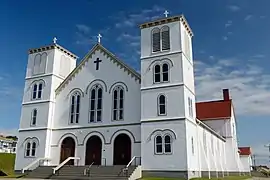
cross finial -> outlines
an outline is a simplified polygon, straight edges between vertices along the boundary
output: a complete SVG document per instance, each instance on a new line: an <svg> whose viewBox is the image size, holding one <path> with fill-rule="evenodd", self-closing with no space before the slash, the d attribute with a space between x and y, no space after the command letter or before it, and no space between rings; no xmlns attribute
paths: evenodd
<svg viewBox="0 0 270 180"><path fill-rule="evenodd" d="M98 37L98 43L102 42L101 41L101 37L102 38L101 34L98 34L97 39Z"/></svg>
<svg viewBox="0 0 270 180"><path fill-rule="evenodd" d="M55 36L53 39L53 43L56 44L57 38Z"/></svg>
<svg viewBox="0 0 270 180"><path fill-rule="evenodd" d="M169 12L168 12L166 9L164 13L165 17L168 17Z"/></svg>

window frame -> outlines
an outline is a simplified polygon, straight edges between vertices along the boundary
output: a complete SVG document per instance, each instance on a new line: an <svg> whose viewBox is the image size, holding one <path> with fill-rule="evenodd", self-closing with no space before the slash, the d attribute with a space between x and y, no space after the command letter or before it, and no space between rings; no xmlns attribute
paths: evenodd
<svg viewBox="0 0 270 180"><path fill-rule="evenodd" d="M90 100L89 106L89 110L88 108L89 113L89 117L88 122L91 123L98 123L102 122L103 114L103 106L104 90L103 92L104 88L100 84L97 84L93 85L89 92L89 102ZM91 101L93 100L92 97L92 91L95 90L94 107L94 109L92 109ZM100 104L101 102L101 107L102 108L98 109L99 98L100 99L98 96L98 94L99 96L98 91L101 90L101 99ZM94 119L95 120L91 121L91 115L93 111L94 113ZM99 122L98 120L98 112L99 110L101 114Z"/></svg>
<svg viewBox="0 0 270 180"><path fill-rule="evenodd" d="M160 37L161 41L161 48L160 46L161 52L163 52L170 51L171 47L171 43L170 40L171 42L170 37L170 27L166 25L164 27L163 25L160 31L160 33L161 39ZM165 28L169 29L167 30L168 32L168 42L169 46L168 49L163 49L163 32L167 32L162 30L166 29Z"/></svg>
<svg viewBox="0 0 270 180"><path fill-rule="evenodd" d="M80 123L79 122L80 117L81 105L81 98L82 96L80 92L78 91L76 91L72 93L70 97L70 101L69 116L69 124L71 125ZM72 104L72 99L74 96L74 104ZM79 99L79 110L78 107L78 97ZM74 112L72 112L72 107L73 109Z"/></svg>
<svg viewBox="0 0 270 180"><path fill-rule="evenodd" d="M164 153L164 149L163 146L164 148L163 141L164 143L162 135L159 134L155 136L154 141L155 154L157 155L161 155ZM158 144L160 146L161 144L161 152L157 152L158 147L157 149ZM161 139L161 143L157 143L157 138L160 137Z"/></svg>
<svg viewBox="0 0 270 180"><path fill-rule="evenodd" d="M157 98L157 104L158 114L157 112L158 116L166 116L167 114L167 99L166 95L162 93L163 94L159 94ZM161 106L163 105L165 110L163 111L165 111L164 114L161 114ZM161 104L160 102L160 98L163 97L164 95L164 104Z"/></svg>
<svg viewBox="0 0 270 180"><path fill-rule="evenodd" d="M124 115L125 113L124 114L125 105L124 107L125 97L125 90L123 86L119 85L115 87L112 92L112 121L123 121L124 119ZM116 100L114 96L115 92L115 90L117 94L116 98ZM120 113L122 110L122 120L120 117ZM121 91L123 92L123 96L121 100ZM122 109L120 106L122 100L122 107L123 105ZM115 113L116 111L116 120L114 117ZM116 102L116 108L115 105L115 100Z"/></svg>
<svg viewBox="0 0 270 180"><path fill-rule="evenodd" d="M36 140L29 140L25 142L25 146L24 151L25 149L24 156L26 158L35 158L37 154L35 153L37 153L38 143ZM27 146L30 145L29 147ZM32 146L35 145L34 147ZM29 155L28 153L29 151Z"/></svg>
<svg viewBox="0 0 270 180"><path fill-rule="evenodd" d="M152 54L160 53L163 52L167 52L171 50L171 40L170 36L171 38L170 31L171 33L170 28L170 27L166 25L162 26L161 28L157 27L153 28L151 32L151 50ZM163 51L163 43L162 36L163 38L162 32L164 31L161 31L165 28L168 28L168 32L169 36L168 34L169 40L168 39L169 47L168 49L164 49ZM154 34L159 34L159 50L155 51L154 50ZM153 33L158 30L159 33Z"/></svg>
<svg viewBox="0 0 270 180"><path fill-rule="evenodd" d="M164 60L161 62L157 63L153 65L153 71L152 69L153 75L153 84L169 83L170 81L170 71L171 67L170 69L171 65L165 60ZM165 72L164 73L163 66L166 64L168 66L168 70ZM164 74L167 73L168 80L164 80ZM156 73L156 66L159 66L159 71L160 69L159 73ZM156 75L159 75L159 81L156 81Z"/></svg>
<svg viewBox="0 0 270 180"><path fill-rule="evenodd" d="M37 118L38 112L36 108L35 107L32 111L31 116L31 121L30 126L36 126L37 122Z"/></svg>
<svg viewBox="0 0 270 180"><path fill-rule="evenodd" d="M171 154L172 154L172 136L169 134L165 134L164 137L164 142L163 140L164 144L164 154L168 154L166 155ZM166 152L166 144L169 144L170 146L170 152ZM168 143L166 143L166 137L169 137L170 142Z"/></svg>
<svg viewBox="0 0 270 180"><path fill-rule="evenodd" d="M43 92L45 84L43 81L40 81L36 82L32 85L31 92L32 90L31 95L31 100L41 100L43 95Z"/></svg>

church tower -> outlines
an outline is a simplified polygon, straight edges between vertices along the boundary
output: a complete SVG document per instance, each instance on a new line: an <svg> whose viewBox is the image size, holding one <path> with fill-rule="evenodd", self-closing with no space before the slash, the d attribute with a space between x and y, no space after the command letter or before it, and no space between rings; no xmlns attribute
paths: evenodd
<svg viewBox="0 0 270 180"><path fill-rule="evenodd" d="M23 96L21 114L17 148L16 157L15 170L20 170L34 161L39 158L45 158L50 156L50 147L52 123L54 118L55 98L55 90L60 84L76 66L76 62L77 56L76 56L56 43L56 38L54 38L53 44L39 48L31 49L29 51L27 68L26 72L24 92Z"/></svg>
<svg viewBox="0 0 270 180"><path fill-rule="evenodd" d="M157 20L140 25L141 31L141 142L142 166L143 176L151 176L156 177L160 175L164 177L170 176L181 177L185 177L198 176L192 173L198 172L198 155L197 148L195 102L194 74L192 48L192 38L193 34L184 16L183 15L171 17L167 17L168 12L163 13L167 16L162 19ZM168 173L168 169L175 173Z"/></svg>

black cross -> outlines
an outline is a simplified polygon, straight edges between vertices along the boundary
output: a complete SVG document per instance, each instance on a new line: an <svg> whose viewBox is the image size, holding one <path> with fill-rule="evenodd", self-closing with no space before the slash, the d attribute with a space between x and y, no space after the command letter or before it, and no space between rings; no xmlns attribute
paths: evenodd
<svg viewBox="0 0 270 180"><path fill-rule="evenodd" d="M103 61L98 58L93 62L96 63L96 70L99 70L99 63Z"/></svg>

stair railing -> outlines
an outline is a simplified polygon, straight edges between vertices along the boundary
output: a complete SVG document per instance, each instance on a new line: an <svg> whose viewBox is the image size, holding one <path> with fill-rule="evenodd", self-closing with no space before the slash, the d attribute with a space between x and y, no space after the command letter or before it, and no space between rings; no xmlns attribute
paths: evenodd
<svg viewBox="0 0 270 180"><path fill-rule="evenodd" d="M88 167L84 169L84 174L86 177L86 174L89 178L90 174L90 170L92 166L94 163L93 161Z"/></svg>
<svg viewBox="0 0 270 180"><path fill-rule="evenodd" d="M123 173L127 178L128 176L128 171L131 164L132 166L133 161L135 164L133 165L137 166L136 159L139 159L140 161L138 165L141 163L141 157L134 156L130 161L125 167L121 169L120 174L119 172L118 176L121 176L119 175Z"/></svg>
<svg viewBox="0 0 270 180"><path fill-rule="evenodd" d="M62 162L62 163L57 166L58 167L53 168L53 174L57 174L55 173L67 163L71 160L78 160L77 163L78 166L78 161L81 159L78 157L68 157L67 159Z"/></svg>
<svg viewBox="0 0 270 180"><path fill-rule="evenodd" d="M22 173L25 173L25 171L30 169L31 168L35 165L39 166L42 164L39 162L43 161L43 162L47 161L47 162L51 160L48 158L37 158L36 160L32 162L21 170Z"/></svg>

